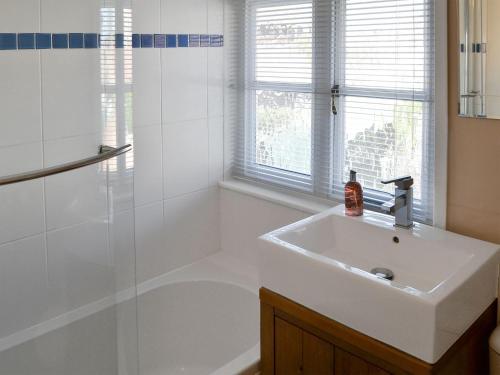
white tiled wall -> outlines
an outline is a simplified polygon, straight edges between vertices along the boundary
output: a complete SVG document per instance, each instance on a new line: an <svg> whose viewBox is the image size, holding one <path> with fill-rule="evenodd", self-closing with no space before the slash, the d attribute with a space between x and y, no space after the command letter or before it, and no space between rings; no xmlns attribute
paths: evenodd
<svg viewBox="0 0 500 375"><path fill-rule="evenodd" d="M223 48L187 48L165 49L134 49L133 121L135 172L135 184L130 174L124 173L125 155L118 160L119 169L116 173L101 164L45 179L0 188L0 307L0 339L121 290L202 258L220 249L219 196L217 185L223 174ZM102 98L118 88L104 86L101 74L103 54L100 49L64 50L37 50L0 51L0 111L2 115L0 143L0 176L51 166L96 154L99 144L119 145L128 140L120 136L126 133L122 103L116 103L116 115L107 111ZM102 6L127 6L127 0L3 0L0 15L0 32L100 32L99 14ZM136 33L188 33L223 34L223 0L135 0L133 4L133 26ZM135 249L137 253L137 281L135 275Z"/></svg>
<svg viewBox="0 0 500 375"><path fill-rule="evenodd" d="M223 174L223 48L178 48L174 49L134 49L134 127L136 151L135 209L136 213L136 239L138 282L144 281L181 266L191 263L220 249L218 192L217 185ZM214 33L223 34L223 0L134 0L134 33Z"/></svg>
<svg viewBox="0 0 500 375"><path fill-rule="evenodd" d="M256 267L258 266L258 237L273 230L303 219L312 214L308 213L248 195L222 188L220 192L221 226L222 232L221 245L222 250L232 253L239 258Z"/></svg>
<svg viewBox="0 0 500 375"><path fill-rule="evenodd" d="M120 289L134 285L133 212L132 172L124 173L120 166L116 174L102 164L39 180L0 187L0 314L0 342L3 346L5 337L109 295ZM104 123L105 108L101 102L101 95L108 90L102 85L101 74L102 55L100 49L52 50L0 50L0 176L29 171L96 155L100 144L109 143L111 138L116 139L116 145L124 142L115 135L124 131L123 123L117 122L115 129ZM100 32L102 0L2 0L0 14L0 32ZM129 7L126 0L114 0L112 6ZM125 165L123 155L118 164Z"/></svg>

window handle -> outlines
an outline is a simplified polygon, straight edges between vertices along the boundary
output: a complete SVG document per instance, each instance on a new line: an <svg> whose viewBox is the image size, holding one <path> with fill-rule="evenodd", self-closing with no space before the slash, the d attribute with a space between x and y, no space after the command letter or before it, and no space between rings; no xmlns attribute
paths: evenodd
<svg viewBox="0 0 500 375"><path fill-rule="evenodd" d="M331 90L332 108L332 114L337 116L338 112L336 100L340 95L340 90L339 85L334 85Z"/></svg>

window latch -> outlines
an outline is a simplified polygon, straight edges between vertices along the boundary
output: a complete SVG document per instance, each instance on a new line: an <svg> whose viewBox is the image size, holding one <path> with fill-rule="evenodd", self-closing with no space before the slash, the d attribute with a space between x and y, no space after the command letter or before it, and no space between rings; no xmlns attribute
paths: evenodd
<svg viewBox="0 0 500 375"><path fill-rule="evenodd" d="M338 112L336 100L340 95L340 89L339 85L334 85L331 90L331 96L332 110L332 114L337 116Z"/></svg>

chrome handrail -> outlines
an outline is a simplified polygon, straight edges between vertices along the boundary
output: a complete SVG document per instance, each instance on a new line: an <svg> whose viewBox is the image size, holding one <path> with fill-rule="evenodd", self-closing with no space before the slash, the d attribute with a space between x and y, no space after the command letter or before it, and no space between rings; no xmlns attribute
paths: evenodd
<svg viewBox="0 0 500 375"><path fill-rule="evenodd" d="M0 186L8 185L46 177L66 172L108 160L132 150L132 145L128 144L119 148L115 148L108 146L100 145L98 155L76 161L42 169L34 171L2 177L0 179Z"/></svg>

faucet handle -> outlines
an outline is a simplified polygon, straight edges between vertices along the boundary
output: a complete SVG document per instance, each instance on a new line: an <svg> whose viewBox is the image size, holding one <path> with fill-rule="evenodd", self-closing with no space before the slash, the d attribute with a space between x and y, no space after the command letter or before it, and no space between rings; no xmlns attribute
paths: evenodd
<svg viewBox="0 0 500 375"><path fill-rule="evenodd" d="M386 184L395 183L395 184L399 189L403 190L407 190L412 187L412 186L414 182L413 178L410 176L403 176L405 177L400 177L389 180L385 180L381 181L382 184Z"/></svg>

